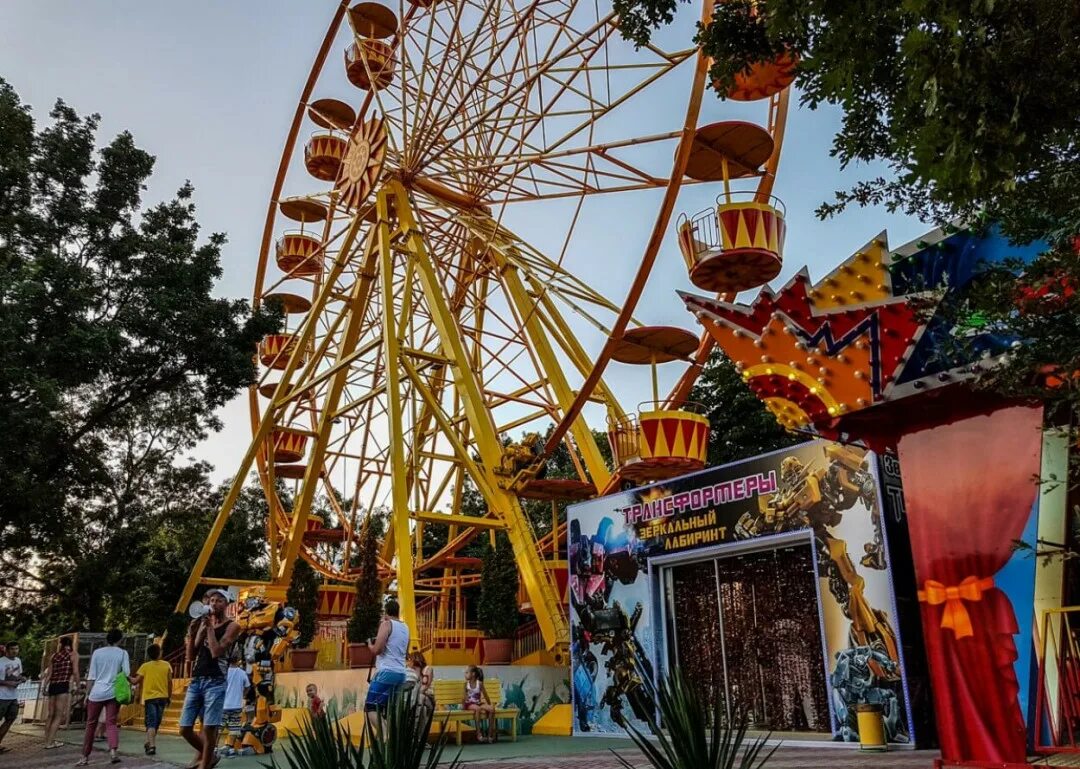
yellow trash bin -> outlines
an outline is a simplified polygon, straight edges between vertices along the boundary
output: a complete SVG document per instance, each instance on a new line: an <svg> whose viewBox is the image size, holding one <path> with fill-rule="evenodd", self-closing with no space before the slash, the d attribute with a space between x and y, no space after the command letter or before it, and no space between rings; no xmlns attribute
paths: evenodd
<svg viewBox="0 0 1080 769"><path fill-rule="evenodd" d="M883 718L883 707L879 704L860 704L855 706L861 751L882 752L887 750L887 743L885 738Z"/></svg>

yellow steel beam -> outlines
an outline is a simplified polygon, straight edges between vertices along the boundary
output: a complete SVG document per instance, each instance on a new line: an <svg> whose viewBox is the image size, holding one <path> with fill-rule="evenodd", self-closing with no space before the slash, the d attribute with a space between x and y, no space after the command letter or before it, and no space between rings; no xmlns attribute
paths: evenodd
<svg viewBox="0 0 1080 769"><path fill-rule="evenodd" d="M539 298L540 303L545 311L541 316L542 321L550 325L557 343L565 352L583 377L588 375L592 366L592 361L551 298L550 292L546 291L538 279L533 275L528 275L528 279L533 291ZM625 412L601 377L594 392L596 399L604 404L619 418L625 417Z"/></svg>
<svg viewBox="0 0 1080 769"><path fill-rule="evenodd" d="M406 319L403 312L399 327L394 304L394 253L391 248L390 204L394 189L385 186L377 193L376 204L378 218L379 266L383 281L382 316L384 347L384 362L387 393L387 412L390 456L392 517L397 563L396 569L398 593L401 599L401 619L409 628L412 647L418 648L419 636L416 621L412 544L409 533L409 483L410 469L405 456L406 429L402 404L401 358L402 336ZM403 288L406 296L411 293L409 280ZM399 209L398 213L401 228L406 229Z"/></svg>
<svg viewBox="0 0 1080 769"><path fill-rule="evenodd" d="M428 511L412 511L409 517L416 521L445 525L460 525L480 528L503 529L507 528L507 523L503 520L493 518L455 514L450 514Z"/></svg>
<svg viewBox="0 0 1080 769"><path fill-rule="evenodd" d="M277 404L289 390L290 382L315 334L319 317L333 292L331 290L343 271L347 260L347 251L343 246L327 275L324 284L299 332L299 338L290 355L274 393L263 413L258 426L200 552L176 605L176 612L184 612L197 586L203 578L206 566L243 487L246 482L248 473L275 423L274 415L279 408ZM350 246L361 223L358 217L347 234L344 243Z"/></svg>
<svg viewBox="0 0 1080 769"><path fill-rule="evenodd" d="M272 581L278 585L288 585L300 548L328 446L337 408L349 374L349 368L339 368L329 382L317 426L310 457L294 504L289 528L286 534L283 552L276 574L272 575ZM338 348L337 363L355 351L369 302L375 275L376 250L370 234L364 248L363 262L347 305L342 311L349 314ZM359 226L361 218L357 217L342 245L344 252L350 250L353 237Z"/></svg>
<svg viewBox="0 0 1080 769"><path fill-rule="evenodd" d="M492 248L491 253L503 268L501 278L508 296L515 305L518 318L522 321L533 348L563 413L568 412L575 400L575 394L569 384L548 338L539 315L540 309L529 295L516 265L512 263L497 249ZM611 474L588 425L583 417L579 415L572 424L571 431L591 479L597 488L605 488L609 483Z"/></svg>
<svg viewBox="0 0 1080 769"><path fill-rule="evenodd" d="M406 248L415 262L417 275L432 322L438 334L444 355L452 361L450 368L483 465L482 472L474 481L484 480L482 491L492 511L505 519L508 525L507 533L517 558L522 581L535 608L537 620L548 646L563 654L569 643L569 627L555 586L540 559L534 535L517 499L498 486L492 470L500 465L503 448L490 413L485 407L477 372L471 366L457 323L414 217L406 190L395 180L390 180L380 193L380 201L384 206L391 193L395 199L395 210ZM426 389L423 383L413 381L421 393ZM399 580L406 570L399 562L398 569ZM395 500L395 517L402 514Z"/></svg>

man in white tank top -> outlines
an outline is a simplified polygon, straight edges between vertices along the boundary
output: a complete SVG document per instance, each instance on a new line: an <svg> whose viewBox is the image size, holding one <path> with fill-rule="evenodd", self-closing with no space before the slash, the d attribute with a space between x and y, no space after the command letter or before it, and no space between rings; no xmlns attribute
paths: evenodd
<svg viewBox="0 0 1080 769"><path fill-rule="evenodd" d="M385 615L380 625L377 636L371 646L371 650L376 656L376 674L370 682L365 702L365 713L384 713L393 696L405 684L406 658L409 649L410 637L408 626L399 620L400 608L397 600L392 597L386 600L384 606Z"/></svg>

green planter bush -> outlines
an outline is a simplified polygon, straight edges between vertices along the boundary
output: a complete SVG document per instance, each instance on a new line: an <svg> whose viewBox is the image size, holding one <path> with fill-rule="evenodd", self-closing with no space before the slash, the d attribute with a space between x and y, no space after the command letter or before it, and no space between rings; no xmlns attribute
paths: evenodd
<svg viewBox="0 0 1080 769"><path fill-rule="evenodd" d="M512 639L519 625L518 589L519 579L516 561L508 539L500 536L496 547L488 546L484 551L480 583L481 590L478 608L478 625L488 639Z"/></svg>
<svg viewBox="0 0 1080 769"><path fill-rule="evenodd" d="M317 627L318 593L320 580L313 568L304 559L298 559L294 568L286 598L287 605L297 610L299 636L295 645L299 649L307 648L314 639Z"/></svg>

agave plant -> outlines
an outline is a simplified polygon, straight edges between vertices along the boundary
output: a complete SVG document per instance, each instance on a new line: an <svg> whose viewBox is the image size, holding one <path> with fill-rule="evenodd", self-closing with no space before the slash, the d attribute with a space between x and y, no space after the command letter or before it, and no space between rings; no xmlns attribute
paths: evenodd
<svg viewBox="0 0 1080 769"><path fill-rule="evenodd" d="M660 721L653 717L647 721L648 735L631 725L625 727L637 747L655 769L759 769L771 758L776 748L764 753L768 736L747 742L747 719L740 715L733 723L725 721L722 708L710 706L699 690L676 669L670 672L661 683L658 694ZM619 754L615 754L624 769L634 769L634 765Z"/></svg>
<svg viewBox="0 0 1080 769"><path fill-rule="evenodd" d="M434 769L440 762L450 733L444 728L435 743L429 747L427 741L432 720L431 711L417 708L414 699L403 692L393 699L384 717L374 727L369 720L364 728L368 759L364 761L364 747L353 746L351 733L331 716L304 720L298 732L281 747L285 762L280 766L275 756L270 764L262 765L268 769L365 769ZM442 765L446 769L460 769L460 751L450 763Z"/></svg>
<svg viewBox="0 0 1080 769"><path fill-rule="evenodd" d="M374 727L369 720L366 731L369 756L368 769L435 769L440 763L449 735L445 725L434 744L429 746L427 741L432 721L432 711L417 707L415 699L407 693L398 693L391 702L384 717ZM460 765L460 750L450 763L442 765L446 769L459 769Z"/></svg>
<svg viewBox="0 0 1080 769"><path fill-rule="evenodd" d="M277 756L273 756L270 764L262 764L267 769L363 769L363 748L354 746L349 730L331 717L305 718L300 725L300 731L288 740L281 743L281 753L284 757L283 767L279 766Z"/></svg>

